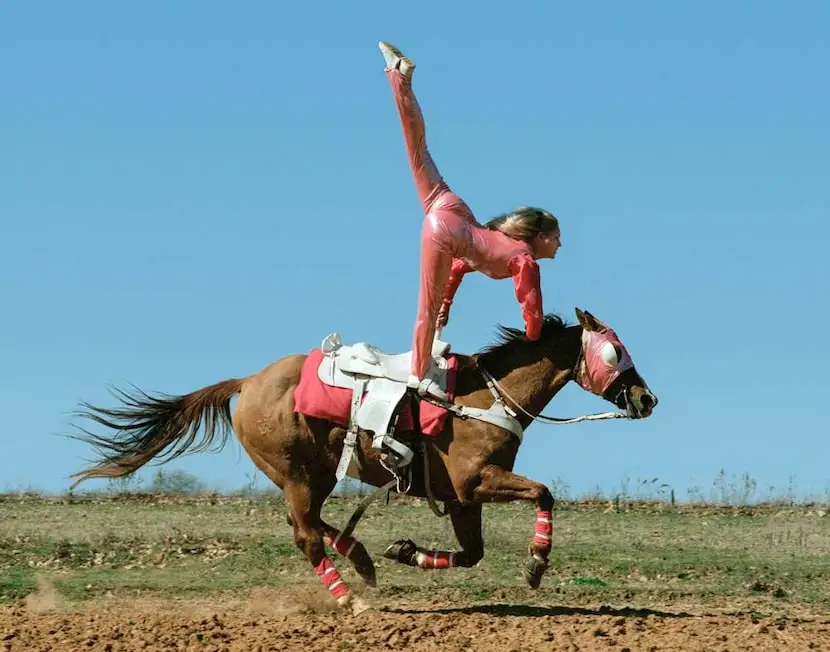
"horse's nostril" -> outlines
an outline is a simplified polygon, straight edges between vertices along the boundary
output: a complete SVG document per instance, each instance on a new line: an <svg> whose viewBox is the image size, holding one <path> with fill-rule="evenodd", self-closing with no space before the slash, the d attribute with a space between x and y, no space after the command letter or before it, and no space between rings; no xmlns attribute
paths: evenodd
<svg viewBox="0 0 830 652"><path fill-rule="evenodd" d="M656 405L656 398L649 394L643 394L640 401L642 406L647 409L652 408Z"/></svg>

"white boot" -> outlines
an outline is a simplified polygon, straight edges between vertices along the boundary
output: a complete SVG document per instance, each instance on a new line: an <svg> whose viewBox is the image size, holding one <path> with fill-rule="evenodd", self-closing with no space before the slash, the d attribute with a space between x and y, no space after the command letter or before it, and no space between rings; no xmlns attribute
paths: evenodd
<svg viewBox="0 0 830 652"><path fill-rule="evenodd" d="M402 52L394 46L386 42L380 41L378 45L383 55L386 62L386 67L391 70L398 69L405 76L410 77L416 68L415 63L410 59L404 56Z"/></svg>
<svg viewBox="0 0 830 652"><path fill-rule="evenodd" d="M451 346L449 343L437 338L433 342L431 353L432 357L438 359L444 358L451 350Z"/></svg>

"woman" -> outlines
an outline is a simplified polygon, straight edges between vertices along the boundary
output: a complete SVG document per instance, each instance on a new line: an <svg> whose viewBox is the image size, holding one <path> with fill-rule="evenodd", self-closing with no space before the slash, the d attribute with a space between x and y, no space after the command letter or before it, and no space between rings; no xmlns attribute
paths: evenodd
<svg viewBox="0 0 830 652"><path fill-rule="evenodd" d="M386 63L385 71L390 82L403 130L409 161L425 214L421 236L421 265L418 307L413 340L410 386L422 396L429 395L445 401L448 397L431 375L433 370L432 351L435 330L447 324L451 304L464 274L474 270L496 279L513 278L517 298L521 306L528 339L535 340L539 338L543 315L538 258L554 258L561 244L558 219L541 208L521 207L481 225L463 200L451 191L441 176L427 149L423 116L411 87L415 64L392 45L380 41L379 46Z"/></svg>

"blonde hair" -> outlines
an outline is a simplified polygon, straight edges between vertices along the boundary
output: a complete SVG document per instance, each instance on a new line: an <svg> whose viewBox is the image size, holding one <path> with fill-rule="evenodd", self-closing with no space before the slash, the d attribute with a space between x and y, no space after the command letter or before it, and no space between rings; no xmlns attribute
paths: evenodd
<svg viewBox="0 0 830 652"><path fill-rule="evenodd" d="M544 209L533 207L518 207L512 211L492 219L483 225L488 229L497 230L510 237L528 242L532 241L539 233L552 233L559 230L559 224L557 218L552 214Z"/></svg>

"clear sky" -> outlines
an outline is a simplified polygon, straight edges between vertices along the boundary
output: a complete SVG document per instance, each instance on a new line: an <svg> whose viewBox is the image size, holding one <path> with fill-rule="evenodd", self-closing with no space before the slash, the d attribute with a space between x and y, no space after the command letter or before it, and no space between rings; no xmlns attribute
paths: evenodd
<svg viewBox="0 0 830 652"><path fill-rule="evenodd" d="M828 459L830 176L829 5L825 2L530 2L310 3L244 2L5 2L0 3L0 326L0 489L62 490L92 450L61 436L79 399L112 404L105 385L133 383L149 391L185 393L223 379L253 373L280 356L310 350L332 331L395 351L409 349L416 302L421 215L377 41L390 40L416 60L415 89L427 119L429 145L445 178L483 221L518 204L542 205L560 217L564 243L557 260L542 262L545 309L574 320L574 305L589 310L615 327L662 403L649 421L530 427L515 470L549 484L558 475L577 493L657 476L683 496L690 485L710 486L719 470L755 477L760 493L794 480L798 494L830 495ZM511 282L470 275L463 282L445 336L457 351L472 352L492 341L495 324L523 325ZM225 488L242 486L253 466L235 442L223 454L186 457L170 464ZM606 410L608 405L571 384L546 410L561 417Z"/></svg>

